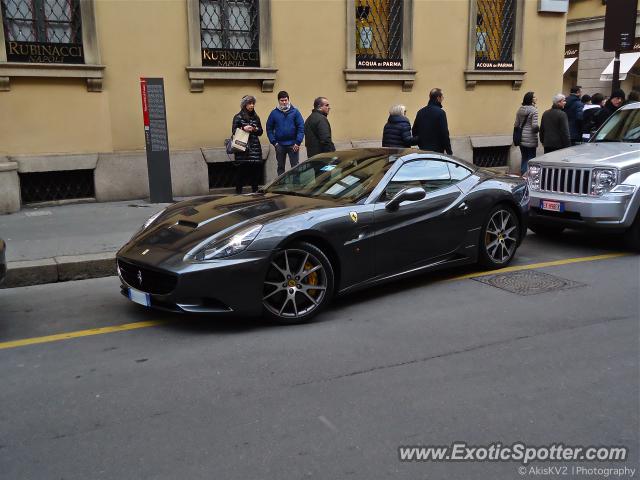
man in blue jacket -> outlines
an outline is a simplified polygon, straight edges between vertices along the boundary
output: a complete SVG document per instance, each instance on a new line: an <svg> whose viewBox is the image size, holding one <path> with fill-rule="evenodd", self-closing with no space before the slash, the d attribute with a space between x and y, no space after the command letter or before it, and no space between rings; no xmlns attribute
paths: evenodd
<svg viewBox="0 0 640 480"><path fill-rule="evenodd" d="M277 174L281 175L285 170L286 157L288 154L291 167L297 166L299 159L299 149L304 137L304 120L300 112L290 103L289 94L285 91L278 92L278 105L269 115L266 125L266 130L270 143L275 146L277 165Z"/></svg>

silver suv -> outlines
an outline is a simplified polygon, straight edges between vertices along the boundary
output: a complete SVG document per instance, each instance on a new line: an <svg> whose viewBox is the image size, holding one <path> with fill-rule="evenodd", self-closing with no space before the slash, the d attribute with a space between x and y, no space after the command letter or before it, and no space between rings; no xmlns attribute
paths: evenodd
<svg viewBox="0 0 640 480"><path fill-rule="evenodd" d="M587 228L610 229L624 234L629 246L640 251L640 217L638 213L640 202L640 103L633 103L619 109L609 118L588 143L556 151L531 160L529 164L528 179L530 190L530 207L529 228L539 234L558 234L565 228Z"/></svg>

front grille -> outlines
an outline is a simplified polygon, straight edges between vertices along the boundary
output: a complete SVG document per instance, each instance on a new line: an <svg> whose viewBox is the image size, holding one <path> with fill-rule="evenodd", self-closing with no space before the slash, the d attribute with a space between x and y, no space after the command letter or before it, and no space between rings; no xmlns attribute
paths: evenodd
<svg viewBox="0 0 640 480"><path fill-rule="evenodd" d="M589 195L590 189L591 170L586 168L549 167L542 167L540 177L540 191L545 192L552 192L569 194L574 195Z"/></svg>
<svg viewBox="0 0 640 480"><path fill-rule="evenodd" d="M136 289L152 294L165 295L170 293L175 289L177 282L177 275L160 272L126 262L118 259L118 266L121 277L127 284ZM139 281L142 277L142 282Z"/></svg>

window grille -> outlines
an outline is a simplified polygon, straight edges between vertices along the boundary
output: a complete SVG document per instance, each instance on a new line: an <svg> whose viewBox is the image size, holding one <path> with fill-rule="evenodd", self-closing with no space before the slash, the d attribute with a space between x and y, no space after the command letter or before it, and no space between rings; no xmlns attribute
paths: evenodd
<svg viewBox="0 0 640 480"><path fill-rule="evenodd" d="M477 0L476 30L475 69L514 69L513 52L515 33L516 11L516 0Z"/></svg>
<svg viewBox="0 0 640 480"><path fill-rule="evenodd" d="M494 147L478 147L473 149L473 164L481 167L504 167L508 166L510 146L498 146Z"/></svg>
<svg viewBox="0 0 640 480"><path fill-rule="evenodd" d="M2 10L6 41L51 43L58 44L82 44L80 8L79 0L2 0Z"/></svg>
<svg viewBox="0 0 640 480"><path fill-rule="evenodd" d="M234 162L215 162L213 163L207 163L208 171L209 189L220 188L235 187L238 172L238 168L232 164ZM259 185L264 185L264 168L263 168L260 175L259 181Z"/></svg>
<svg viewBox="0 0 640 480"><path fill-rule="evenodd" d="M200 0L201 47L205 49L259 50L259 23L258 0Z"/></svg>
<svg viewBox="0 0 640 480"><path fill-rule="evenodd" d="M20 173L20 183L22 203L24 204L37 202L62 200L84 198L91 198L95 197L94 175L94 170L90 169L84 170L58 171L45 172Z"/></svg>
<svg viewBox="0 0 640 480"><path fill-rule="evenodd" d="M402 69L402 50L403 30L402 26L403 10L403 0L357 0L356 5L356 27L355 31L356 37L356 68L363 68Z"/></svg>

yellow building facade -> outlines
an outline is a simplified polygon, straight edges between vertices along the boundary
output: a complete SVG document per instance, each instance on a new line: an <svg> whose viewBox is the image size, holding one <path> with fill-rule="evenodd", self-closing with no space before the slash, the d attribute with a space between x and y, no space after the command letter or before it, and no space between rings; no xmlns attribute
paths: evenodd
<svg viewBox="0 0 640 480"><path fill-rule="evenodd" d="M607 97L611 92L612 74L614 53L603 51L604 30L606 9L606 3L601 0L572 0L569 5L569 10L567 16L567 29L563 86L563 92L568 94L572 86L581 85L584 94L601 93ZM640 27L640 21L636 20L636 39L632 51L624 52L621 56L621 69L620 73L621 87L627 94L632 90L640 90Z"/></svg>
<svg viewBox="0 0 640 480"><path fill-rule="evenodd" d="M251 22L259 31L244 58L227 54L225 65L220 64L220 51L204 51L203 38L219 40L214 27L221 27L222 12L241 16L250 11L244 0L79 0L84 62L76 65L51 57L51 63L41 63L42 57L20 57L15 35L19 0L3 0L3 28L0 49L0 211L13 212L25 203L25 185L38 173L56 183L55 172L85 171L95 182L87 195L100 201L145 198L148 192L140 87L140 77L164 78L164 83L174 196L205 194L214 186L225 186L215 178L229 162L222 145L231 132L231 120L243 95L250 94L257 98L256 110L264 123L277 102L277 91L288 90L292 102L306 119L316 96L327 96L332 107L329 119L337 148L379 145L390 105L406 104L410 120L427 101L430 88L442 87L454 154L471 161L481 152L509 151L514 115L526 91L535 91L541 107L551 103L551 97L562 88L566 14L538 12L538 0L399 0L390 11L383 0L255 0ZM482 13L492 4L511 9L510 28ZM274 177L275 159L265 134L262 138L267 180ZM501 64L483 50L492 38L503 48ZM359 61L368 53L374 58L385 58L376 48L386 51L390 61L378 64ZM208 7L217 19L206 28L202 17ZM391 15L401 31L389 37ZM387 9L387 14L370 17L377 7ZM235 32L225 41L244 41ZM369 25L382 22L382 33ZM510 46L504 41L499 35L510 35ZM511 155L511 169L520 157ZM479 69L480 51L486 60ZM210 65L213 57L217 55L218 65ZM249 54L257 50L257 61Z"/></svg>

